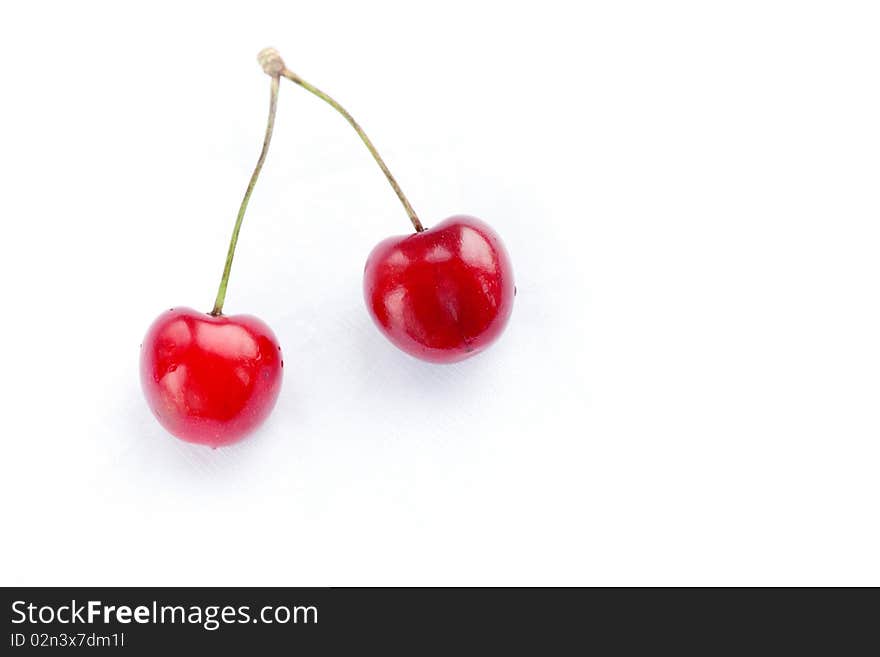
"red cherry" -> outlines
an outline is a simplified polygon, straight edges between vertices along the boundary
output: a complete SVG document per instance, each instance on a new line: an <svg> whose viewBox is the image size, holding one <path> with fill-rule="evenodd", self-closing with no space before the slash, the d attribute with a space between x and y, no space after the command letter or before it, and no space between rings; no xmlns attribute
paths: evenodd
<svg viewBox="0 0 880 657"><path fill-rule="evenodd" d="M172 434L187 441L216 447L236 442L261 424L273 408L281 386L283 361L278 341L269 327L259 319L250 315L214 316L187 308L177 308L161 314L150 327L142 345L140 361L141 384L149 406L161 424Z"/></svg>
<svg viewBox="0 0 880 657"><path fill-rule="evenodd" d="M394 344L411 355L431 362L446 363L462 360L483 350L502 332L511 312L515 291L510 261L500 239L488 225L475 218L463 216L452 217L433 228L426 230L390 170L361 126L339 102L280 63L278 73L333 107L351 126L369 151L401 202L416 232L412 235L389 238L375 247L367 261L364 278L364 292L368 309L376 324Z"/></svg>
<svg viewBox="0 0 880 657"><path fill-rule="evenodd" d="M173 309L159 316L150 327L142 345L140 361L141 384L148 403L159 422L171 433L184 440L216 447L236 442L257 427L270 413L279 394L283 362L278 341L269 327L256 317L246 315L224 316L222 312L235 251L247 206L265 160L273 132L282 62L275 51L266 50L257 55L263 70L271 77L269 113L262 149L237 214L213 310L208 315L188 308Z"/></svg>
<svg viewBox="0 0 880 657"><path fill-rule="evenodd" d="M413 234L388 238L374 248L367 260L364 276L364 293L367 307L375 323L391 342L407 353L430 362L449 363L462 360L478 353L491 344L503 330L511 313L515 291L511 263L500 238L487 224L473 217L454 216L429 229Z"/></svg>

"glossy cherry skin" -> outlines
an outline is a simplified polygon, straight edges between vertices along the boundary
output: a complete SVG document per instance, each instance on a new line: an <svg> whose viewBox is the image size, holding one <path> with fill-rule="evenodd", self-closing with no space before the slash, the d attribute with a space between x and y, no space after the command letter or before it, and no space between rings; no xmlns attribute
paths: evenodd
<svg viewBox="0 0 880 657"><path fill-rule="evenodd" d="M386 239L375 247L367 259L364 276L364 292L367 308L375 323L391 342L410 355L434 363L452 363L475 355L491 344L502 333L511 313L515 291L512 268L508 255L498 235L481 220L466 216L454 216L425 231Z"/></svg>
<svg viewBox="0 0 880 657"><path fill-rule="evenodd" d="M149 328L141 347L140 370L142 387L150 408L164 428L177 437L187 441L217 447L238 441L262 423L272 410L280 391L283 362L279 344L271 329L258 318L246 315L214 316L187 308L176 308L161 314Z"/></svg>

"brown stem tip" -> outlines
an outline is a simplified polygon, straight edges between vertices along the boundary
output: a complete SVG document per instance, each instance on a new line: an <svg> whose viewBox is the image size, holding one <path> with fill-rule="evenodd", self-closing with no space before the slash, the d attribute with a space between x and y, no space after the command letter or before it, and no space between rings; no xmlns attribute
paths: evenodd
<svg viewBox="0 0 880 657"><path fill-rule="evenodd" d="M278 77L283 73L286 68L283 60L277 50L273 48L266 48L258 52L257 59L265 73L272 77Z"/></svg>

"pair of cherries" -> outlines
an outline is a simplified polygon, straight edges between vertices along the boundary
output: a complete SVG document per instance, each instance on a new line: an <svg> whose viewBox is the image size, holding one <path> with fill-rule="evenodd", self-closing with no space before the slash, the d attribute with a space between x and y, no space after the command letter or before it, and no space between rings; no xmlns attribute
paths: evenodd
<svg viewBox="0 0 880 657"><path fill-rule="evenodd" d="M272 330L261 320L251 315L224 315L222 311L233 257L246 207L266 157L273 132L280 78L287 78L327 102L345 117L370 151L405 208L416 233L385 239L374 248L366 261L363 290L368 311L379 328L393 344L412 356L434 363L457 362L482 351L502 333L511 312L515 291L510 260L497 234L485 223L470 216L453 216L426 230L375 148L355 119L336 101L289 70L275 49L264 49L257 58L271 80L270 109L262 150L237 216L214 308L209 314L186 308L174 308L160 315L149 328L141 348L140 373L143 391L155 416L170 433L186 441L217 447L238 441L261 424L270 413L280 392L283 364L281 348Z"/></svg>

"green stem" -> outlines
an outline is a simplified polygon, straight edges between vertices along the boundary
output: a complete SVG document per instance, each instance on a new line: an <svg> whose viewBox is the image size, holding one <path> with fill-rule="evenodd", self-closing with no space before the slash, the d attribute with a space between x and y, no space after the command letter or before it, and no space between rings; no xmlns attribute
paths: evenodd
<svg viewBox="0 0 880 657"><path fill-rule="evenodd" d="M279 76L272 76L271 85L270 106L266 130L261 152L240 206L234 227L221 280L213 309L210 314L214 316L221 315L225 299L228 281L243 219L252 193L266 158L274 127L279 87Z"/></svg>
<svg viewBox="0 0 880 657"><path fill-rule="evenodd" d="M421 232L425 230L419 219L401 188L365 132L349 113L334 99L319 89L310 84L288 69L284 68L281 72L281 75L302 87L327 103L335 109L343 116L356 132L372 155L403 205L416 231Z"/></svg>

